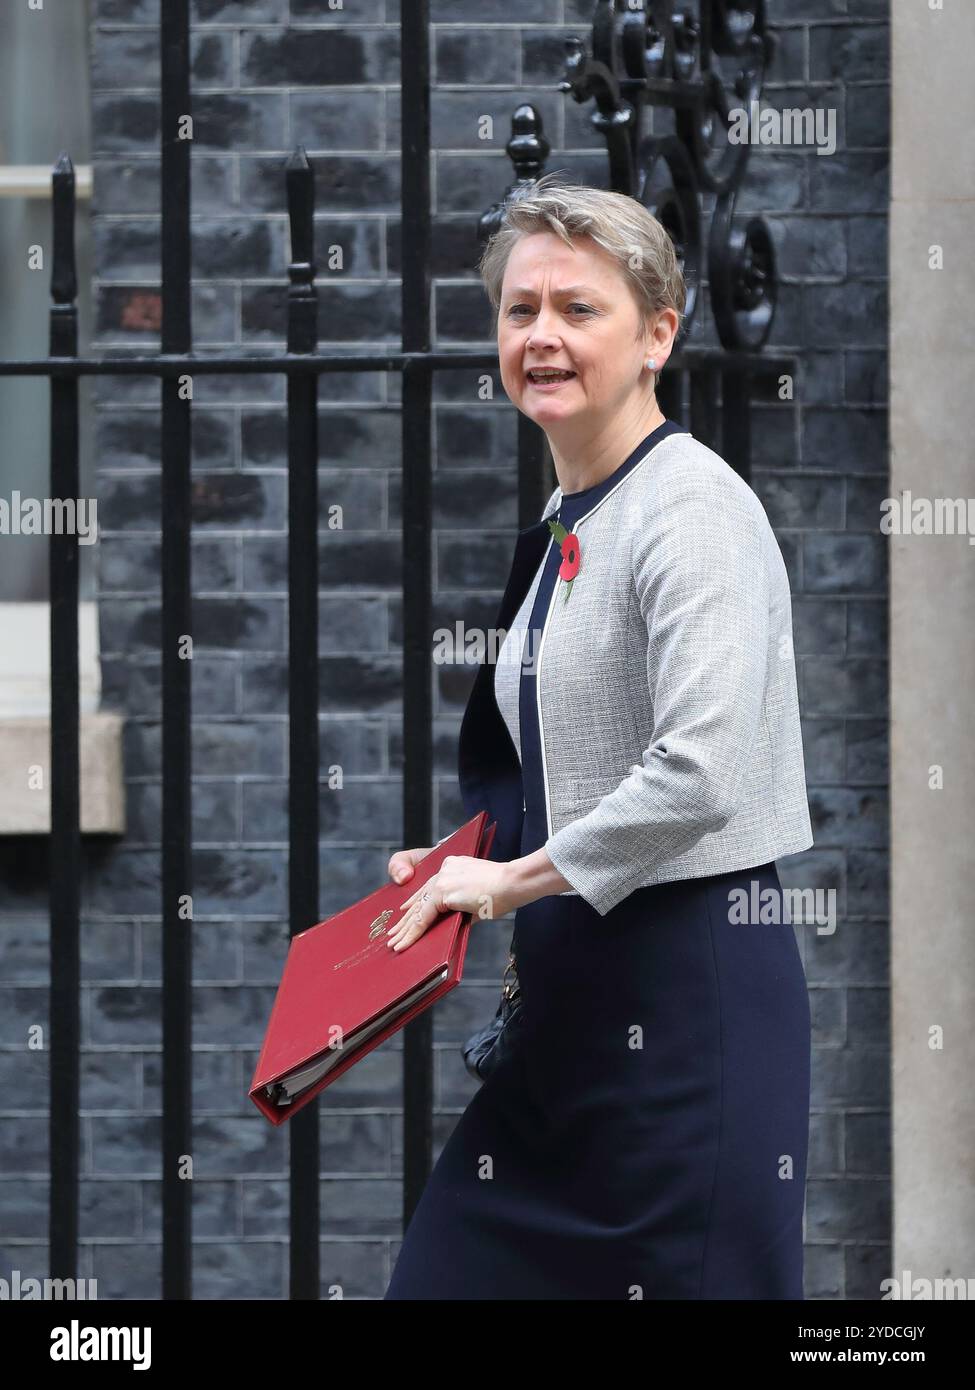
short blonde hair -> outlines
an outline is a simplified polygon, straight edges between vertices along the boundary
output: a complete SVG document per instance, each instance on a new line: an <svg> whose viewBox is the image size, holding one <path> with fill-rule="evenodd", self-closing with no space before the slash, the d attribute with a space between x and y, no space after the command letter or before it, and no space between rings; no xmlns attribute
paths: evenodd
<svg viewBox="0 0 975 1390"><path fill-rule="evenodd" d="M557 183L554 172L517 191L505 204L502 225L490 238L477 266L495 314L495 334L500 306L504 273L512 248L523 235L551 230L569 245L574 237L589 236L615 259L639 306L642 331L662 308L674 308L682 325L687 295L686 285L673 242L664 227L639 201L627 195L583 185Z"/></svg>

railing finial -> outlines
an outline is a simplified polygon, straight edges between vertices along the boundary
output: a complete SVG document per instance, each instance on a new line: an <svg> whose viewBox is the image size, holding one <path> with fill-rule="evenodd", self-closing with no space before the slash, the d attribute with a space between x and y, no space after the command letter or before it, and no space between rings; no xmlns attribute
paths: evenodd
<svg viewBox="0 0 975 1390"><path fill-rule="evenodd" d="M76 194L74 166L68 153L61 151L52 169L52 219L53 241L51 283L51 297L56 305L72 305L77 296L77 282L74 235Z"/></svg>
<svg viewBox="0 0 975 1390"><path fill-rule="evenodd" d="M286 180L291 249L291 259L288 268L289 279L287 345L289 353L314 352L317 346L317 292L314 284L316 269L314 261L314 211L315 195L314 172L303 145L298 145L286 161Z"/></svg>
<svg viewBox="0 0 975 1390"><path fill-rule="evenodd" d="M505 201L521 187L534 182L541 177L550 152L550 142L544 134L542 116L535 106L527 102L517 106L512 118L512 134L506 145L506 152L514 165L515 179L508 187L502 200L492 205L479 219L477 233L479 242L486 242L500 226L503 219Z"/></svg>

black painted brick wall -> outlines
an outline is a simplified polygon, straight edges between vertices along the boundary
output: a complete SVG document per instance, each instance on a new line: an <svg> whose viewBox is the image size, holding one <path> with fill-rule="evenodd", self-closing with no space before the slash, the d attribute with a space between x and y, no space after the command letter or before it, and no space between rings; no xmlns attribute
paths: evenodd
<svg viewBox="0 0 975 1390"><path fill-rule="evenodd" d="M886 570L876 511L886 491L886 210L888 154L888 0L767 0L779 43L764 102L836 107L840 145L831 158L807 150L754 150L739 211L763 211L774 229L784 284L772 346L802 352L797 408L768 396L754 406L754 485L770 514L790 571L815 849L782 864L784 882L838 889L841 918L834 936L803 930L816 1037L807 1214L807 1297L874 1298L889 1261ZM287 1290L287 1135L263 1121L245 1094L286 948L286 493L283 377L198 378L194 412L194 1212L196 1297L283 1297ZM398 6L389 0L350 0L336 13L318 0L196 0L193 40L194 335L198 349L284 348L284 156L301 141L316 166L322 345L399 346ZM126 712L127 837L87 849L84 909L82 1275L98 1277L100 1297L157 1297L160 1289L159 556L159 409L156 383L126 378L96 381L103 704ZM401 826L398 377L364 373L321 377L322 913L383 878ZM491 342L488 304L473 273L475 219L511 179L504 147L513 105L527 96L539 107L554 150L549 166L605 187L605 158L582 110L555 91L566 33L585 33L589 0L434 0L433 194L436 343ZM91 42L98 351L158 346L159 206L157 0L94 0ZM45 846L6 844L3 860L0 1182L3 1265L46 1274L47 1056L24 1051L25 1028L47 1016ZM496 378L494 400L480 400L476 373L440 373L436 380L435 624L492 623L515 526L515 419ZM381 1297L398 1247L400 1206L400 1038L394 1038L325 1093L321 1159L323 1296ZM436 1139L442 1144L472 1092L457 1044L493 1012L511 922L474 931L465 984L436 1010ZM437 836L460 820L453 759L469 674L436 668ZM494 116L494 139L477 138L482 116ZM338 245L345 268L328 268L325 250ZM344 530L328 527L333 504L344 507Z"/></svg>

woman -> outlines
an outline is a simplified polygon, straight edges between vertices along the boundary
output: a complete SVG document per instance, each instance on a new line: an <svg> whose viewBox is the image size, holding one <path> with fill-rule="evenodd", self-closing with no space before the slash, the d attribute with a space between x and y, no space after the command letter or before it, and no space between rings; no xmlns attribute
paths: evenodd
<svg viewBox="0 0 975 1390"><path fill-rule="evenodd" d="M773 860L811 846L785 565L760 501L731 468L657 407L654 380L672 350L686 298L681 272L666 231L637 201L611 192L552 184L547 177L511 204L479 267L496 312L501 377L509 397L547 434L559 482L538 525L521 532L497 625L508 632L497 663L478 672L460 734L460 785L467 813L484 809L499 823L491 860L452 856L423 888L407 898L388 941L405 950L446 910L460 908L493 919L515 911L514 942L524 1021L516 1046L472 1098L441 1153L404 1237L386 1299L802 1299L802 1220L808 1128L810 1020L804 973ZM394 854L389 873L405 883L428 848Z"/></svg>

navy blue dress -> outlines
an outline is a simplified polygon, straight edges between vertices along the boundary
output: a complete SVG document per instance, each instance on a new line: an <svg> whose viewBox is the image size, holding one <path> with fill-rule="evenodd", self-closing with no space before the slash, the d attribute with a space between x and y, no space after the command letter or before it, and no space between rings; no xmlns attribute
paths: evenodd
<svg viewBox="0 0 975 1390"><path fill-rule="evenodd" d="M804 971L773 862L718 875L638 888L602 918L580 895L551 894L516 911L513 944L522 991L524 1026L517 1049L476 1092L442 1149L404 1237L386 1299L802 1299L802 1228L809 1113L810 1015ZM504 860L539 849L547 835L533 675L525 658L519 705L521 764L481 666L460 733L461 788L469 815L486 808L499 822L492 858ZM505 628L527 595L549 540L548 526L543 522L522 532L498 621ZM563 498L557 515L567 529L665 433L681 427L667 421L604 482ZM554 544L548 551L531 612L531 627L541 628L562 558ZM731 908L743 888L750 908L744 923Z"/></svg>

